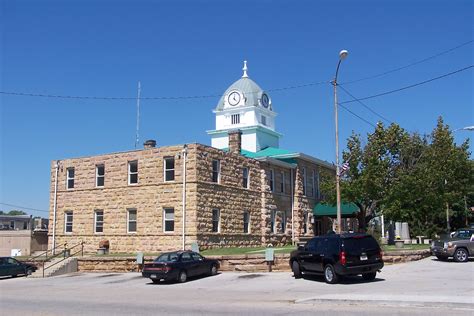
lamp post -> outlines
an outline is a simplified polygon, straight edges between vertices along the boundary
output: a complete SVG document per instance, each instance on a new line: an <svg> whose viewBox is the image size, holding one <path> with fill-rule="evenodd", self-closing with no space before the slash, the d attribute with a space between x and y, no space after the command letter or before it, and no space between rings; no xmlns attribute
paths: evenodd
<svg viewBox="0 0 474 316"><path fill-rule="evenodd" d="M340 66L341 62L346 58L348 54L348 50L341 50L339 54L339 62L338 62L334 80L333 82L334 90L334 99L335 121L335 125L336 159L336 184L337 206L337 233L340 234L341 232L341 203L340 184L340 180L339 157L339 150L338 137L339 139L338 130L338 113L337 90L337 81L338 73Z"/></svg>

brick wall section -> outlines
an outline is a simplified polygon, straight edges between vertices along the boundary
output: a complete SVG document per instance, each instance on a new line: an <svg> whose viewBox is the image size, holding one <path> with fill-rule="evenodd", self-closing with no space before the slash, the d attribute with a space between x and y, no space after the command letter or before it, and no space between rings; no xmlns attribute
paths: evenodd
<svg viewBox="0 0 474 316"><path fill-rule="evenodd" d="M62 245L66 242L70 245L85 241L85 251L95 253L101 240L110 240L110 253L153 252L181 249L182 241L182 185L183 146L170 146L88 157L62 160L58 176L57 210L56 217L56 245ZM313 197L303 196L301 166L306 166L307 170L317 169L317 165L298 159L296 172L286 168L200 144L189 144L186 168L186 246L196 241L201 249L236 246L259 246L271 243L275 246L291 243L291 205L292 201L290 180L292 171L295 177L294 200L295 227L295 239L298 240L303 230L303 212L311 213L317 200ZM175 181L164 182L164 157L175 157ZM54 161L51 166L49 245L52 246L53 210L53 199L55 175ZM163 232L163 208L174 208L174 232ZM286 211L286 228L284 232L279 228L274 234L270 231L271 215L273 210L282 211L276 218L276 226L280 228L281 216ZM128 185L128 161L138 161L138 185ZM127 209L137 209L137 233L127 233ZM104 210L104 233L94 233L94 210ZM95 186L97 164L105 164L105 185L101 189ZM221 162L220 183L212 183L212 162L215 158ZM75 184L73 189L66 190L66 170L69 166L75 168ZM220 210L220 232L212 232L212 212L214 208ZM65 211L73 211L73 233L65 233ZM243 211L250 212L250 231L247 235L243 230ZM243 188L243 167L249 168L249 188ZM274 170L274 192L269 187L269 170ZM280 192L281 171L285 172L285 192ZM307 236L312 235L309 215Z"/></svg>

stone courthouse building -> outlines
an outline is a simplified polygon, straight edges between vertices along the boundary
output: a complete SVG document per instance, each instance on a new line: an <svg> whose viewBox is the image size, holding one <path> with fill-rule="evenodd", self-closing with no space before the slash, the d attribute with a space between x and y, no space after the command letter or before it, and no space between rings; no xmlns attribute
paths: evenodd
<svg viewBox="0 0 474 316"><path fill-rule="evenodd" d="M312 211L320 197L319 176L324 169L335 174L333 165L308 155L279 148L280 133L275 130L275 114L270 96L248 77L245 63L243 76L226 90L215 109L216 129L209 131L212 146L197 143L158 147L155 141L147 141L143 149L102 155L53 161L51 167L50 223L49 232L50 247L66 243L71 246L84 240L86 252L95 252L102 240L109 240L111 252L152 252L190 248L192 243L197 243L201 249L216 247L279 245L288 244L324 231L331 227L329 222L314 220Z"/></svg>

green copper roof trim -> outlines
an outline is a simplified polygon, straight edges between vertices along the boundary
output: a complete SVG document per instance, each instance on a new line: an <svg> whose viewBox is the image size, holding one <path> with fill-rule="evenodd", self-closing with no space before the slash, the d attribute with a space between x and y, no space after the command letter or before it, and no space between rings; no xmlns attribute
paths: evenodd
<svg viewBox="0 0 474 316"><path fill-rule="evenodd" d="M337 209L336 205L332 205L320 202L315 206L313 210L313 214L316 216L326 216L333 217L337 216ZM359 212L359 209L357 205L353 203L342 203L341 206L341 215L351 216Z"/></svg>
<svg viewBox="0 0 474 316"><path fill-rule="evenodd" d="M241 150L241 154L249 158L254 158L273 157L277 159L279 158L273 156L292 154L294 153L287 150L286 150L273 147L268 147L264 149L257 152L252 152L242 149ZM291 163L295 163L297 161L294 159L278 159L280 160ZM228 148L224 148L221 150L228 152Z"/></svg>

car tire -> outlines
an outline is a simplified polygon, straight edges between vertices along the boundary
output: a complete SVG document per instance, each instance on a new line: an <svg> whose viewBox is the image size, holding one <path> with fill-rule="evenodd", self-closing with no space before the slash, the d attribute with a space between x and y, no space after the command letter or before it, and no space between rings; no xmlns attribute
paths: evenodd
<svg viewBox="0 0 474 316"><path fill-rule="evenodd" d="M300 266L298 262L296 260L292 262L292 269L294 276L295 279L298 279L302 277Z"/></svg>
<svg viewBox="0 0 474 316"><path fill-rule="evenodd" d="M457 262L467 262L469 259L469 255L466 249L462 248L457 248L454 254L454 260Z"/></svg>
<svg viewBox="0 0 474 316"><path fill-rule="evenodd" d="M30 276L33 272L34 271L30 268L26 270L25 274L26 276Z"/></svg>
<svg viewBox="0 0 474 316"><path fill-rule="evenodd" d="M366 273L362 274L363 279L367 281L371 281L375 280L376 276L376 272L372 272L370 273Z"/></svg>
<svg viewBox="0 0 474 316"><path fill-rule="evenodd" d="M209 275L212 276L217 275L218 271L218 269L216 264L212 264L210 268Z"/></svg>
<svg viewBox="0 0 474 316"><path fill-rule="evenodd" d="M178 279L177 279L179 283L185 283L187 280L187 275L186 271L183 270L178 273Z"/></svg>
<svg viewBox="0 0 474 316"><path fill-rule="evenodd" d="M156 284L160 283L160 280L158 279L151 279L154 284Z"/></svg>
<svg viewBox="0 0 474 316"><path fill-rule="evenodd" d="M329 264L327 264L324 268L324 278L326 283L330 284L334 284L338 282L339 278L334 269L333 265Z"/></svg>
<svg viewBox="0 0 474 316"><path fill-rule="evenodd" d="M448 257L447 256L437 255L436 254L437 259L441 261L447 261L448 259Z"/></svg>

